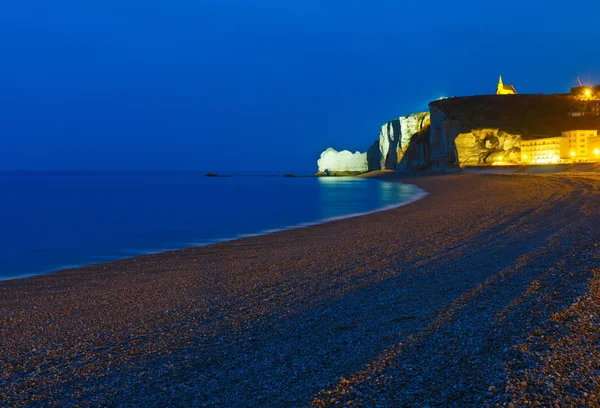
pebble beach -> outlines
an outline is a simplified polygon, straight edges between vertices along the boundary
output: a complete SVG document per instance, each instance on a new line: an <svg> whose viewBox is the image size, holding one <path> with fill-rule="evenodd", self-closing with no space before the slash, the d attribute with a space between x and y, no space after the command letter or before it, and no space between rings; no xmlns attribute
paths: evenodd
<svg viewBox="0 0 600 408"><path fill-rule="evenodd" d="M416 185L428 193L423 199L392 210L208 246L142 256L34 277L0 282L0 407L42 406L321 407L444 407L599 406L600 400L600 177L599 173L531 174L431 174L420 176L387 173L380 178Z"/></svg>

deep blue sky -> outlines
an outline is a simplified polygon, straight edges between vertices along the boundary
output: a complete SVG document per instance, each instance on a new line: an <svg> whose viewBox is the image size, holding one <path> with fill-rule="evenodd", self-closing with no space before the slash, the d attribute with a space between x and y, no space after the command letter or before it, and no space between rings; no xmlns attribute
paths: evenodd
<svg viewBox="0 0 600 408"><path fill-rule="evenodd" d="M580 1L570 6L540 0L492 2L473 0L410 2L394 0L305 0L296 2L275 0L21 0L1 2L0 12L0 169L81 170L119 169L154 170L314 171L319 153L327 147L365 150L377 138L380 124L395 117L424 109L429 101L441 96L493 93L499 73L521 93L566 92L579 74L586 81L600 83L600 35L596 20L600 10L598 2Z"/></svg>

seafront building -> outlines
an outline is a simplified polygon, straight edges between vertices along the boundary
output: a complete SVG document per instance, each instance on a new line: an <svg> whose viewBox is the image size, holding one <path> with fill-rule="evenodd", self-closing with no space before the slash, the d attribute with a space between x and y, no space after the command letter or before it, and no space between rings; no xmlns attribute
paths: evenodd
<svg viewBox="0 0 600 408"><path fill-rule="evenodd" d="M588 150L588 139L597 136L597 130L572 130L570 131L562 132L562 137L568 141L568 157L573 161L587 161L593 157Z"/></svg>
<svg viewBox="0 0 600 408"><path fill-rule="evenodd" d="M531 139L521 141L521 162L531 164L547 164L565 162L575 162L596 161L600 160L600 144L597 136L598 130L571 130L562 132L561 136L544 137L542 136L532 136Z"/></svg>
<svg viewBox="0 0 600 408"><path fill-rule="evenodd" d="M521 160L523 163L542 164L559 163L566 153L568 156L567 147L567 140L561 136L557 136L555 137L540 137L529 140L521 140Z"/></svg>

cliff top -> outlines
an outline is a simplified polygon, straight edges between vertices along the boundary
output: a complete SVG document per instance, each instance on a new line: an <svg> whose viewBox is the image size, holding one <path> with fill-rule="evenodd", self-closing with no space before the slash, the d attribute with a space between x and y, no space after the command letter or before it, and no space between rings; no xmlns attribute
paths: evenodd
<svg viewBox="0 0 600 408"><path fill-rule="evenodd" d="M434 101L428 105L432 108L437 108L447 115L447 118L458 121L464 131L481 128L498 128L509 133L520 134L527 138L559 135L564 131L579 129L600 130L600 116L585 116L577 117L569 116L569 112L576 112L585 111L587 104L568 94L539 95L519 94L517 95L484 95L465 97L458 97Z"/></svg>

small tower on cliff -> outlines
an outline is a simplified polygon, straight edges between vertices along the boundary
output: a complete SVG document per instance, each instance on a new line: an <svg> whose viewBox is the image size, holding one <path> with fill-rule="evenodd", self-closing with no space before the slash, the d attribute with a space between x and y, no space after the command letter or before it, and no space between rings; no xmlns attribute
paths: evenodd
<svg viewBox="0 0 600 408"><path fill-rule="evenodd" d="M500 75L496 93L498 95L504 95L517 94L516 89L513 87L515 86L503 84L502 77L501 75Z"/></svg>

